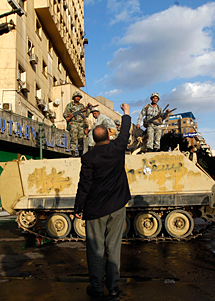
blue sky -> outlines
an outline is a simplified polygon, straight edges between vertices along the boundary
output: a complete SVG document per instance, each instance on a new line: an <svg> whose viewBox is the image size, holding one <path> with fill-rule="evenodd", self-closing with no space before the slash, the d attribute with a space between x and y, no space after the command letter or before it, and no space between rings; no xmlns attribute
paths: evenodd
<svg viewBox="0 0 215 301"><path fill-rule="evenodd" d="M149 102L149 98L152 92L159 92L161 96L159 104L162 108L169 104L170 109L177 107L176 113L192 111L196 119L199 131L211 148L215 150L215 124L214 119L215 109L215 3L201 0L185 0L181 1L157 0L85 0L85 32L89 42L85 49L86 71L86 86L82 89L93 97L101 95L113 101L115 110L120 112L120 104L124 102L129 103L131 107L132 122L136 124L137 119L143 106Z"/></svg>

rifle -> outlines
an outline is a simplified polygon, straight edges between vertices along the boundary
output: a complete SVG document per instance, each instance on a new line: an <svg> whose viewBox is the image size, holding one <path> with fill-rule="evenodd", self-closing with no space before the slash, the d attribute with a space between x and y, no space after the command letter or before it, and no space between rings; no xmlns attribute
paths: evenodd
<svg viewBox="0 0 215 301"><path fill-rule="evenodd" d="M160 113L146 121L145 119L144 122L144 126L147 127L149 123L152 123L156 125L160 125L159 123L155 121L156 119L161 118L162 120L163 121L168 115L170 113L177 109L178 108L175 108L169 111L170 112ZM169 104L162 110L164 111L166 110L169 105Z"/></svg>
<svg viewBox="0 0 215 301"><path fill-rule="evenodd" d="M88 109L92 110L94 108L98 106L98 105L93 106L91 105L89 106L87 106L82 109L79 110L74 112L75 113L70 113L68 117L66 119L68 123L73 117L74 117L78 115L79 115L84 119L85 117L82 113L86 111Z"/></svg>

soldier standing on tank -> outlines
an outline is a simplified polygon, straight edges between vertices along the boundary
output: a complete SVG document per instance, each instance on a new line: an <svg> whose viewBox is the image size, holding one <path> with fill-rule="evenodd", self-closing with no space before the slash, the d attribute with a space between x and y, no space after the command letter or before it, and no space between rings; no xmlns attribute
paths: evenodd
<svg viewBox="0 0 215 301"><path fill-rule="evenodd" d="M144 117L145 117L143 124L147 129L147 151L150 152L155 151L155 152L160 150L161 129L161 125L163 124L163 117L165 116L165 112L164 114L163 111L157 104L160 98L159 93L155 92L151 94L150 100L151 98L151 104L148 104L144 106L139 116L136 127L138 129L140 129L140 125ZM146 121L147 122L152 118L156 116L158 116L158 117L150 122L146 125ZM169 110L165 111L169 113Z"/></svg>
<svg viewBox="0 0 215 301"><path fill-rule="evenodd" d="M83 153L83 141L84 135L88 133L88 124L86 118L89 116L90 112L90 108L87 108L87 110L78 115L72 117L72 114L84 108L84 105L79 101L82 97L81 93L79 91L75 91L73 94L71 102L67 105L63 114L63 116L67 121L67 129L70 133L70 143L71 153L72 157L75 157L76 142L78 141L77 147L79 152L80 157ZM92 104L88 103L87 107L92 106L90 105Z"/></svg>

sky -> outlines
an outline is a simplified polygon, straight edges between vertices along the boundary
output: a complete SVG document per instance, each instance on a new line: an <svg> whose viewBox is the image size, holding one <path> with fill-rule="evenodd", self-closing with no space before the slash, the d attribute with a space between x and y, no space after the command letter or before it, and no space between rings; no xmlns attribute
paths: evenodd
<svg viewBox="0 0 215 301"><path fill-rule="evenodd" d="M143 106L150 102L150 95L154 92L159 92L160 96L159 106L163 108L169 103L169 109L178 108L173 112L176 114L191 111L196 119L198 130L212 149L215 149L215 124L214 120L215 110L215 1L191 0L172 1L165 0L85 0L85 37L90 42L85 47L85 64L86 84L83 90L93 97L102 96L107 98L114 102L114 109L121 113L120 105L123 101L129 104L132 118L132 122L136 124L138 116Z"/></svg>

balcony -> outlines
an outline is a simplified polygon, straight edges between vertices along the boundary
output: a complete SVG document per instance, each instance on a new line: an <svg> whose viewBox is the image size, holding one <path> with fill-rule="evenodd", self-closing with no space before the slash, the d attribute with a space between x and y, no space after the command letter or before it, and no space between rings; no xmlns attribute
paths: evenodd
<svg viewBox="0 0 215 301"><path fill-rule="evenodd" d="M58 55L66 70L73 82L77 87L83 87L85 84L85 78L76 67L75 61L70 54L67 48L67 44L64 41L64 35L62 35L62 30L60 31L59 25L57 28L56 21L56 15L53 14L52 4L50 0L34 0L34 6L35 10L39 18L41 24L47 33Z"/></svg>

